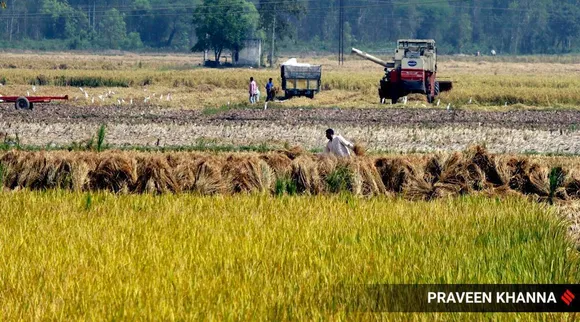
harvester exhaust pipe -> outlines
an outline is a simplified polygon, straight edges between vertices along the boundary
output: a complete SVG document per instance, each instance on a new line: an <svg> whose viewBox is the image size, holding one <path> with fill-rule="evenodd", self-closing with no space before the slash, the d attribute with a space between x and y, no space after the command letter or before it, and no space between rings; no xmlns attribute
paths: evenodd
<svg viewBox="0 0 580 322"><path fill-rule="evenodd" d="M368 60L385 67L392 68L394 67L394 62L386 62L378 58L355 48L352 48L352 53L357 55L363 58L364 59Z"/></svg>

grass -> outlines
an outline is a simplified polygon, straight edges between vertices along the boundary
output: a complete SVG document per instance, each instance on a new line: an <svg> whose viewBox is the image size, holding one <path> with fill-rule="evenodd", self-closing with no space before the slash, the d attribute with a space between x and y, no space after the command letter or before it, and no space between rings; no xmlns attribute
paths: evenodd
<svg viewBox="0 0 580 322"><path fill-rule="evenodd" d="M345 311L331 309L331 286L343 283L575 283L580 279L578 252L571 251L563 225L548 208L519 199L460 198L426 202L410 202L399 199L377 198L367 200L348 197L271 197L252 195L229 197L200 197L193 195L138 195L85 194L52 190L43 192L0 193L0 309L3 319L146 320L165 318L171 320L310 320L347 318ZM567 320L569 315L448 314L410 315L383 315L393 320L505 320L533 318L548 320Z"/></svg>

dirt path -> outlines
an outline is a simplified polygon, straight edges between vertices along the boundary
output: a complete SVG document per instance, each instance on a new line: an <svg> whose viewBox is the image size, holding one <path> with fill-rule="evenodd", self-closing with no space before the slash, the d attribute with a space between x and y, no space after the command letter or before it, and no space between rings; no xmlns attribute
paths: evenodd
<svg viewBox="0 0 580 322"><path fill-rule="evenodd" d="M19 136L21 143L41 146L49 144L64 145L87 140L95 134L100 124L107 124L107 141L115 146L132 145L195 145L201 140L209 140L217 144L266 144L273 145L282 144L301 145L307 148L318 148L324 145L323 131L329 127L335 128L348 138L365 143L371 150L410 151L446 151L462 149L472 144L485 144L492 152L525 152L580 153L580 111L523 111L493 112L435 109L402 109L398 108L370 109L275 108L266 110L260 109L239 109L208 115L198 110L178 110L144 106L77 107L68 105L50 104L39 107L32 112L14 110L11 106L5 105L0 108L0 138Z"/></svg>

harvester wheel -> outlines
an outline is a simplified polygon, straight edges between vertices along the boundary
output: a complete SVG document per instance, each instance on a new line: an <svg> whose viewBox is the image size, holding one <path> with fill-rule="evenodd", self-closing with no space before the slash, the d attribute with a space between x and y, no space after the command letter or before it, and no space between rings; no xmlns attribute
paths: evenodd
<svg viewBox="0 0 580 322"><path fill-rule="evenodd" d="M32 109L32 105L26 97L18 97L15 103L15 108L18 109L24 109L28 110Z"/></svg>
<svg viewBox="0 0 580 322"><path fill-rule="evenodd" d="M392 96L391 98L392 104L396 104L398 101L399 97L395 96Z"/></svg>
<svg viewBox="0 0 580 322"><path fill-rule="evenodd" d="M434 98L431 94L427 94L427 101L429 104L433 103L434 99Z"/></svg>

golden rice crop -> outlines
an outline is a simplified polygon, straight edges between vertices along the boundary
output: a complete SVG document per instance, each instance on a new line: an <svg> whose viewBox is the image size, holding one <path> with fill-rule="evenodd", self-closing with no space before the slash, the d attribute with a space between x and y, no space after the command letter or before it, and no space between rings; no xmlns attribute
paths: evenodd
<svg viewBox="0 0 580 322"><path fill-rule="evenodd" d="M46 191L0 192L0 315L5 320L160 320L306 320L385 319L399 321L425 321L442 320L459 321L531 319L567 321L574 317L567 314L399 314L353 315L344 311L349 302L333 301L345 295L335 292L337 285L388 283L575 283L580 279L580 263L560 221L548 207L518 198L494 199L472 197L424 202L412 202L397 198L360 199L347 196L308 196L272 198L264 195L248 195L200 197L192 194L136 195L115 195L108 193L85 193L50 190Z"/></svg>

